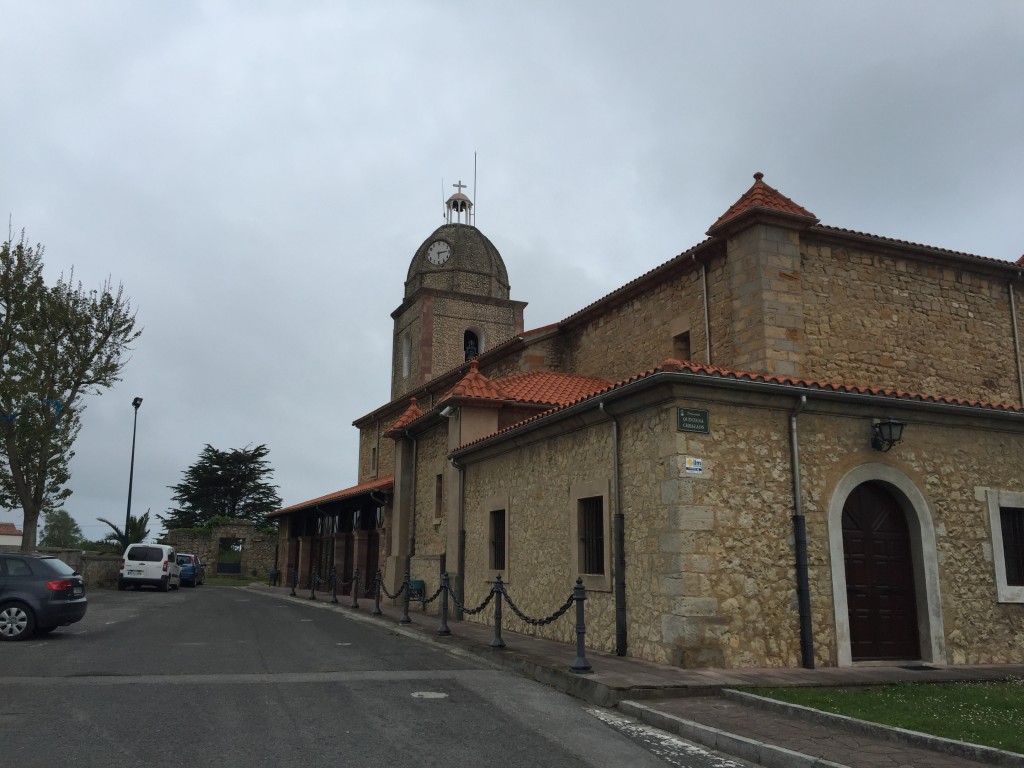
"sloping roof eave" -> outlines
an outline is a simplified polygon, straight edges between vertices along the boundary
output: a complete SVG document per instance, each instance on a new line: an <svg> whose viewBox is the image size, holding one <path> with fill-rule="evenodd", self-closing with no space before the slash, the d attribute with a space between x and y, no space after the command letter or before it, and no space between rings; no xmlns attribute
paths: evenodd
<svg viewBox="0 0 1024 768"><path fill-rule="evenodd" d="M384 477L369 481L319 497L283 508L269 514L268 518L276 517L291 513L313 508L325 504L354 498L363 495L369 495L375 492L379 493L390 492L394 485L394 475Z"/></svg>

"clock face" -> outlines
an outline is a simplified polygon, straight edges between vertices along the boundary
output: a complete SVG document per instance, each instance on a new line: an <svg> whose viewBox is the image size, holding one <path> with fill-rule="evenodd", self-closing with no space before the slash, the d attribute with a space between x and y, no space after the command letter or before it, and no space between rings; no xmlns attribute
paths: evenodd
<svg viewBox="0 0 1024 768"><path fill-rule="evenodd" d="M443 240L438 240L431 243L427 251L426 257L429 262L434 265L442 265L446 263L451 256L451 247L449 243Z"/></svg>

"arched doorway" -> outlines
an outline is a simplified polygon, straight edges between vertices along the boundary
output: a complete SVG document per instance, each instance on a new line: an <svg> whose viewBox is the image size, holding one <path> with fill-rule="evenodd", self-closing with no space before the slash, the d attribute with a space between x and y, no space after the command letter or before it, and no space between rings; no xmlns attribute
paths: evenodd
<svg viewBox="0 0 1024 768"><path fill-rule="evenodd" d="M850 469L837 482L829 495L828 512L828 528L834 614L836 664L846 666L864 657L859 654L854 659L847 585L844 520L847 500L863 485L868 484L884 492L900 511L907 528L913 577L914 606L919 641L915 652L903 658L946 664L946 655L935 532L929 502L913 481L897 467L887 464L869 462Z"/></svg>
<svg viewBox="0 0 1024 768"><path fill-rule="evenodd" d="M842 517L842 532L852 660L919 659L920 653L915 583L910 534L906 517L896 500L880 482L866 482L856 487L845 500Z"/></svg>

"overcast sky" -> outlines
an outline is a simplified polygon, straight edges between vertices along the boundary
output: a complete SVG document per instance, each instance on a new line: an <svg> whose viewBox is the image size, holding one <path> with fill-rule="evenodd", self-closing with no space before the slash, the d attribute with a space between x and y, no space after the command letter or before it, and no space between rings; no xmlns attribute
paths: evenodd
<svg viewBox="0 0 1024 768"><path fill-rule="evenodd" d="M0 212L44 248L50 282L68 269L90 289L109 277L123 284L144 330L118 385L86 403L67 508L93 540L109 532L97 516L124 524L135 396L140 396L132 512L166 513L173 486L207 443L224 450L266 443L284 504L296 503L356 483L357 433L351 421L388 401L392 323L411 256L442 220L442 183L472 182L474 152L478 153L477 225L497 245L507 265L514 299L527 301L526 328L553 323L700 241L711 224L752 184L754 172L828 224L1011 261L1024 254L1024 2L1010 0L982 2L596 2L435 2L0 0ZM0 511L0 521L22 522L20 510Z"/></svg>

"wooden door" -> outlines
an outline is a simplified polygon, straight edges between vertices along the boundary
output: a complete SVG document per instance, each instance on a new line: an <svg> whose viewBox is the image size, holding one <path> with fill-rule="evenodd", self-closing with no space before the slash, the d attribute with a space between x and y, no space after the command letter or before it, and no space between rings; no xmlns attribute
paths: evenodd
<svg viewBox="0 0 1024 768"><path fill-rule="evenodd" d="M842 520L852 660L914 660L920 658L916 599L909 532L905 515L890 493L879 483L864 483L856 488L845 503Z"/></svg>

